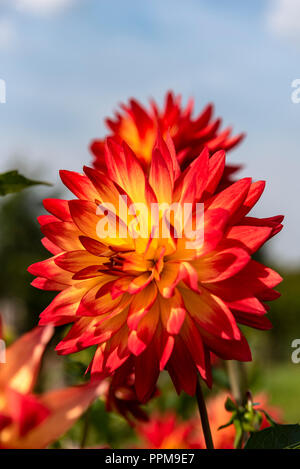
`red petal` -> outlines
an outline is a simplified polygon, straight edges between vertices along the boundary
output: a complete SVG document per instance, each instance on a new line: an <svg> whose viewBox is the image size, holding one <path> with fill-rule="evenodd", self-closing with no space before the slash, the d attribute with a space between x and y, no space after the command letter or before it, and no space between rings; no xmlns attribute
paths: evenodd
<svg viewBox="0 0 300 469"><path fill-rule="evenodd" d="M206 205L211 209L220 208L227 211L231 217L233 216L241 206L246 198L250 188L251 184L251 178L244 178L234 183L224 190L213 197L207 201Z"/></svg>
<svg viewBox="0 0 300 469"><path fill-rule="evenodd" d="M93 201L99 197L98 194L90 180L86 176L79 173L73 172L72 171L60 170L60 176L62 181L69 189L74 195L80 199L87 200L91 200Z"/></svg>
<svg viewBox="0 0 300 469"><path fill-rule="evenodd" d="M81 249L82 247L79 238L80 233L76 226L71 222L54 222L43 226L41 229L42 232L47 238L64 251Z"/></svg>
<svg viewBox="0 0 300 469"><path fill-rule="evenodd" d="M62 252L62 249L57 246L57 245L53 243L45 237L41 239L41 241L43 245L51 254L56 255Z"/></svg>
<svg viewBox="0 0 300 469"><path fill-rule="evenodd" d="M170 358L166 367L170 375L176 390L178 394L183 390L189 395L194 396L196 389L197 373L197 369L194 364L194 362L189 352L180 336L176 336L175 343L172 354Z"/></svg>
<svg viewBox="0 0 300 469"><path fill-rule="evenodd" d="M207 149L204 149L201 153L198 158L195 159L182 176L181 181L177 181L178 186L175 191L174 198L175 201L179 201L181 203L192 203L200 199L204 190L207 185L208 177L208 171L209 153Z"/></svg>
<svg viewBox="0 0 300 469"><path fill-rule="evenodd" d="M28 271L33 275L44 278L66 285L72 285L72 274L63 270L55 264L55 257L52 257L43 261L35 263L28 267Z"/></svg>
<svg viewBox="0 0 300 469"><path fill-rule="evenodd" d="M207 360L207 356L201 335L196 326L188 315L181 331L181 336L194 361L195 364L202 378L207 382L208 386L211 386L212 382L211 373L209 364Z"/></svg>
<svg viewBox="0 0 300 469"><path fill-rule="evenodd" d="M136 392L138 399L142 402L146 402L153 394L159 374L159 367L155 349L153 342L146 349L143 353L136 357L135 362L135 386Z"/></svg>
<svg viewBox="0 0 300 469"><path fill-rule="evenodd" d="M12 413L13 420L17 423L18 428L20 437L24 437L25 435L36 427L40 425L50 414L50 410L37 399L34 395L26 394L22 394L12 389L8 389L8 399Z"/></svg>
<svg viewBox="0 0 300 469"><path fill-rule="evenodd" d="M60 325L66 324L72 322L75 318L77 309L80 303L80 301L86 289L80 289L69 287L58 294L46 309L42 312L40 316L40 320L39 324L43 325L47 324Z"/></svg>
<svg viewBox="0 0 300 469"><path fill-rule="evenodd" d="M88 237L84 236L80 236L79 239L83 247L90 253L96 256L109 256L114 253L104 244L98 241Z"/></svg>
<svg viewBox="0 0 300 469"><path fill-rule="evenodd" d="M201 335L205 344L209 350L213 351L216 355L225 360L229 360L250 361L252 360L251 351L247 342L243 334L241 333L241 340L225 340L218 337L214 336L203 329L201 329Z"/></svg>
<svg viewBox="0 0 300 469"><path fill-rule="evenodd" d="M55 281L54 281L40 277L36 277L30 284L36 288L43 290L56 291L60 291L68 287L67 286L67 285L62 284Z"/></svg>
<svg viewBox="0 0 300 469"><path fill-rule="evenodd" d="M157 297L157 288L154 283L150 283L145 289L135 295L134 296L130 306L129 313L127 321L128 327L133 330L136 330L140 321L149 311Z"/></svg>
<svg viewBox="0 0 300 469"><path fill-rule="evenodd" d="M250 223L246 225L234 226L230 228L226 236L226 239L235 240L243 244L248 249L250 253L255 253L270 237L272 232L272 228L265 226L253 226L252 227Z"/></svg>
<svg viewBox="0 0 300 469"><path fill-rule="evenodd" d="M265 181L258 181L252 184L251 185L249 191L246 198L245 199L239 209L235 214L231 221L233 225L238 223L238 221L242 219L251 209L257 202L261 196L264 190L265 186Z"/></svg>
<svg viewBox="0 0 300 469"><path fill-rule="evenodd" d="M199 281L203 283L212 283L224 280L233 276L246 266L250 259L250 255L244 249L237 246L235 242L225 242L219 245L220 250L213 251L193 262L192 264L198 273ZM221 249L224 245L225 249ZM226 249L226 243L228 246ZM232 247L229 247L231 243Z"/></svg>
<svg viewBox="0 0 300 469"><path fill-rule="evenodd" d="M208 181L205 190L206 193L212 194L214 193L221 179L224 170L225 164L225 152L222 150L213 154L209 161Z"/></svg>
<svg viewBox="0 0 300 469"><path fill-rule="evenodd" d="M204 288L201 289L201 294L197 294L190 290L185 288L179 288L186 308L195 322L209 333L227 340L240 340L240 332L233 316L228 307L217 297L211 294Z"/></svg>
<svg viewBox="0 0 300 469"><path fill-rule="evenodd" d="M46 210L56 217L63 221L72 221L67 200L57 199L52 199L48 198L43 200L43 204Z"/></svg>

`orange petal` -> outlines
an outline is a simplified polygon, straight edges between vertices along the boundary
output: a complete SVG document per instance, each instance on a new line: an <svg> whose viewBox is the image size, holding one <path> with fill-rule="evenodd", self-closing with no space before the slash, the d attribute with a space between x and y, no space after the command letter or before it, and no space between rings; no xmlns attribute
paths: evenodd
<svg viewBox="0 0 300 469"><path fill-rule="evenodd" d="M200 258L193 262L192 264L198 273L199 282L205 283L218 282L233 276L243 269L250 260L250 255L246 250L235 245L239 243L227 241L228 247L224 249L220 245L220 251L218 250L212 252L207 255ZM221 245L226 247L226 242ZM232 248L229 244L233 244Z"/></svg>
<svg viewBox="0 0 300 469"><path fill-rule="evenodd" d="M41 313L40 318L40 324L43 325L47 324L60 325L67 324L73 321L74 319L81 300L84 294L86 293L88 286L82 288L78 288L74 286L66 289L59 293L45 310Z"/></svg>
<svg viewBox="0 0 300 469"><path fill-rule="evenodd" d="M158 203L162 204L163 203L172 204L173 187L171 178L169 170L162 156L160 151L158 149L154 149L152 157L150 169L149 180L150 184L154 191L156 195Z"/></svg>
<svg viewBox="0 0 300 469"><path fill-rule="evenodd" d="M182 326L183 322L185 318L186 312L180 293L175 289L175 295L168 299L159 298L160 311L162 322L168 333L174 335L178 334Z"/></svg>
<svg viewBox="0 0 300 469"><path fill-rule="evenodd" d="M228 340L240 340L240 331L232 314L227 306L217 297L213 295L204 288L202 286L200 295L187 288L179 288L186 308L195 322L210 333Z"/></svg>
<svg viewBox="0 0 300 469"><path fill-rule="evenodd" d="M70 272L75 273L89 266L99 264L99 265L107 259L104 259L93 255L84 250L78 250L76 251L69 251L59 256L54 259L55 263L61 268L65 270Z"/></svg>
<svg viewBox="0 0 300 469"><path fill-rule="evenodd" d="M37 376L40 366L41 358L44 352L46 346L53 334L53 329L50 325L46 327L37 327L22 336L11 345L8 348L6 352L6 364L1 365L0 372L0 387L8 386L20 393L27 393L31 392L35 384Z"/></svg>
<svg viewBox="0 0 300 469"><path fill-rule="evenodd" d="M157 296L157 288L154 283L150 283L145 289L135 295L134 296L130 306L129 313L127 321L128 327L133 330L136 330L141 319L147 314L148 314L149 310L153 304Z"/></svg>
<svg viewBox="0 0 300 469"><path fill-rule="evenodd" d="M41 228L42 233L51 241L60 248L64 251L81 249L82 247L79 238L80 232L73 222L53 222L45 225Z"/></svg>
<svg viewBox="0 0 300 469"><path fill-rule="evenodd" d="M33 264L27 269L31 274L51 280L55 279L55 281L61 284L67 285L71 285L73 283L72 278L72 274L68 272L63 270L57 265L55 261L55 257L53 257L43 261Z"/></svg>
<svg viewBox="0 0 300 469"><path fill-rule="evenodd" d="M41 396L40 402L49 409L50 415L39 425L32 430L23 438L12 443L12 447L22 449L42 449L46 447L52 442L56 440L68 430L93 402L97 397L103 394L104 384L100 382L91 384L51 391Z"/></svg>

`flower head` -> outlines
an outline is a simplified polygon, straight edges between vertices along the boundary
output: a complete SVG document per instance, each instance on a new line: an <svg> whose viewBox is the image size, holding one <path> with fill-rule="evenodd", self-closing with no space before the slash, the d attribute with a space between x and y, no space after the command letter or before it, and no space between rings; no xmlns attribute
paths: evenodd
<svg viewBox="0 0 300 469"><path fill-rule="evenodd" d="M40 220L45 237L43 243L53 256L30 267L28 271L39 277L32 282L36 287L60 292L41 315L40 323L58 325L74 323L67 335L56 347L60 354L73 353L93 345L98 345L90 369L92 376L102 378L112 375L125 363L135 373L135 390L140 401L146 401L153 393L160 370L167 369L178 392L182 390L194 395L198 371L207 383L211 385L210 351L224 359L251 360L251 353L246 340L237 323L261 329L270 329L265 302L276 298L279 294L272 289L282 280L278 273L251 259L252 254L266 241L281 229L282 216L260 219L246 216L263 192L264 182L253 182L248 178L242 179L216 194L215 190L223 174L226 156L222 150L209 157L207 148L182 172L171 141L159 137L153 151L150 167L145 169L127 144L108 139L105 151L106 173L86 167L84 175L66 171L61 172L62 180L78 199L69 201L54 199L45 200L45 207L52 215L41 216Z"/></svg>
<svg viewBox="0 0 300 469"><path fill-rule="evenodd" d="M97 385L92 382L86 385L73 387L52 391L39 395L33 393L39 370L41 359L47 344L53 333L51 325L46 327L37 327L17 340L7 349L6 358L6 363L0 363L0 448L19 449L37 449L46 447L69 429L93 401L97 397L102 393L102 383Z"/></svg>
<svg viewBox="0 0 300 469"><path fill-rule="evenodd" d="M167 92L164 105L161 110L155 101L151 101L149 110L145 109L137 100L131 99L127 105L121 103L121 110L116 113L115 119L107 119L106 123L112 136L126 142L134 152L136 156L145 168L150 167L153 148L155 144L158 130L165 139L169 134L172 138L176 149L176 155L181 168L185 168L197 156L205 146L212 153L219 150L227 151L239 144L244 137L244 133L231 137L232 128L228 127L220 132L221 118L213 119L213 104L207 105L199 115L193 118L194 103L192 98L184 108L181 103L181 96ZM94 155L94 167L101 170L105 169L105 140L94 140L91 145L91 150ZM232 173L239 169L239 166L227 165L223 177L228 182Z"/></svg>

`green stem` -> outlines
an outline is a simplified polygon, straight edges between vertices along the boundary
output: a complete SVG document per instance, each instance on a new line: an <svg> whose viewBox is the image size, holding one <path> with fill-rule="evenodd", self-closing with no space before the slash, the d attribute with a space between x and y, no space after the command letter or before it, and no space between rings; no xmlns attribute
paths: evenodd
<svg viewBox="0 0 300 469"><path fill-rule="evenodd" d="M214 449L214 447L208 418L206 406L201 386L200 379L200 378L197 379L196 394L196 398L200 415L202 426L204 436L207 449Z"/></svg>
<svg viewBox="0 0 300 469"><path fill-rule="evenodd" d="M239 406L244 407L247 402L247 397L248 383L246 369L244 363L239 361L229 360L227 363L228 374L230 383L231 391L234 399ZM234 445L235 449L241 449L247 437L247 433L241 429L241 431L237 431Z"/></svg>
<svg viewBox="0 0 300 469"><path fill-rule="evenodd" d="M89 430L90 420L90 409L88 409L84 416L83 423L83 428L81 440L80 445L80 449L84 449L86 445Z"/></svg>

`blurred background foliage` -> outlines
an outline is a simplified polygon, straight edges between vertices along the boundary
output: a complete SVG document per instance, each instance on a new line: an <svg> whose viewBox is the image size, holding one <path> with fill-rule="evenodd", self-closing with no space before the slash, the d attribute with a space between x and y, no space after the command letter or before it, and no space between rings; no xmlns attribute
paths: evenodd
<svg viewBox="0 0 300 469"><path fill-rule="evenodd" d="M36 217L44 212L41 201L43 197L55 197L60 195L52 189L43 189L43 195L40 189L29 189L18 194L2 197L0 203L0 309L4 316L6 337L9 342L36 325L40 313L55 294L50 292L39 291L29 285L32 279L26 269L30 264L47 258L47 252L40 242L41 234ZM283 409L284 420L292 424L300 421L299 393L300 385L300 366L291 362L292 349L291 344L298 331L300 303L299 289L300 269L292 271L273 265L285 279L279 287L282 294L281 298L271 304L269 316L274 326L270 332L256 331L245 328L245 332L253 351L254 361L248 364L249 386L254 394L261 391L267 391L270 404L277 405ZM133 430L123 418L113 413L106 413L104 401L98 400L67 434L56 443L54 447L72 447L75 441L80 441L86 446L96 446L125 447L137 444ZM89 350L66 357L58 357L53 349L64 333L64 328L58 328L45 356L37 390L41 390L79 383L85 379L84 372L89 362L93 351ZM196 411L193 399L183 394L178 398L167 375L163 373L159 382L160 393L148 404L147 409L150 414L158 410L174 409L184 419L194 416ZM222 362L217 364L214 370L214 385L211 392L215 393L222 389L229 388L225 366ZM259 260L263 261L268 251L262 251Z"/></svg>

